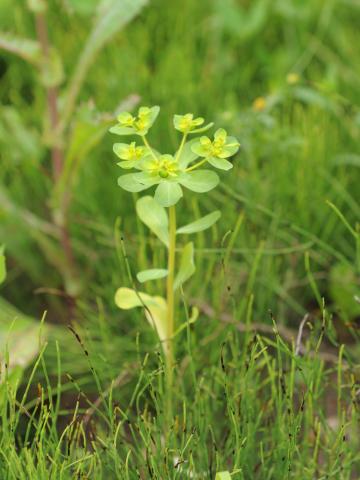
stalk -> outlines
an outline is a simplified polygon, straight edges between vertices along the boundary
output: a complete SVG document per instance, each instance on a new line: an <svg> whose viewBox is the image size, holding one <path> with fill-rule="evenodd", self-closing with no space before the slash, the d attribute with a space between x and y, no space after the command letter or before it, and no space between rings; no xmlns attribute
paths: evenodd
<svg viewBox="0 0 360 480"><path fill-rule="evenodd" d="M63 194L60 205L60 214L53 214L53 221L60 231L60 242L65 258L66 265L64 278L65 288L72 297L74 285L75 269L75 260L73 252L67 218L68 214L69 198ZM40 44L45 63L49 61L50 51L50 44L48 34L48 28L44 11L35 12L35 18L37 37ZM59 183L63 171L64 161L64 153L61 140L58 136L51 147L52 169L54 188ZM52 133L56 132L59 122L58 99L58 91L56 86L46 86L47 107L50 121L50 128Z"/></svg>
<svg viewBox="0 0 360 480"><path fill-rule="evenodd" d="M174 205L169 208L169 238L168 261L167 292L167 355L166 359L167 373L166 371L167 379L168 407L168 413L170 416L171 408L171 393L173 381L174 350L174 343L173 339L175 323L174 320L174 308L175 304L174 287L175 260L176 242L176 210Z"/></svg>

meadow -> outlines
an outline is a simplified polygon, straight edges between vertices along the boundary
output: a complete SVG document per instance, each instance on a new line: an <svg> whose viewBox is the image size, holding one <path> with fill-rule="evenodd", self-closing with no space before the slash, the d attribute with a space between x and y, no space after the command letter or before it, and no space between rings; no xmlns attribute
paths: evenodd
<svg viewBox="0 0 360 480"><path fill-rule="evenodd" d="M352 0L0 0L0 479L206 479L227 480L330 479L351 480L360 478L360 358L359 339L360 317L360 46L359 39L360 3ZM221 127L240 143L229 170L217 170L220 182L215 188L200 194L187 190L176 205L177 225L189 224L217 210L222 214L216 223L177 236L176 262L184 278L174 296L174 323L171 339L158 335L147 314L149 309L140 294L140 308L120 310L115 295L119 287L166 297L170 287L157 271L153 280L142 284L136 273L166 264L168 247L147 223L152 210L139 217L138 201L155 190L126 192L117 183L122 172L112 144L133 141L138 137L117 137L109 132L123 111L136 115L141 106L161 108L149 135L156 155L176 152L181 138L172 117L190 112L215 126L204 134L210 137ZM182 253L191 240L192 256L182 264Z"/></svg>

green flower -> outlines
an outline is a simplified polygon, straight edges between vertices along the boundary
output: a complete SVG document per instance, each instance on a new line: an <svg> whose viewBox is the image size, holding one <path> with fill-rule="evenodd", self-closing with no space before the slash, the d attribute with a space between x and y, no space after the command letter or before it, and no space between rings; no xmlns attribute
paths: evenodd
<svg viewBox="0 0 360 480"><path fill-rule="evenodd" d="M134 168L132 167L138 168L140 159L141 160L148 155L149 155L149 151L147 147L143 146L136 146L136 142L131 142L130 144L118 143L114 144L113 149L114 152L120 159L125 160L117 164L122 168L127 169Z"/></svg>
<svg viewBox="0 0 360 480"><path fill-rule="evenodd" d="M157 175L162 178L176 177L179 171L179 166L178 162L174 160L174 157L168 154L164 154L157 158L150 158L145 162L143 162L142 169L147 171L154 175Z"/></svg>
<svg viewBox="0 0 360 480"><path fill-rule="evenodd" d="M223 129L218 129L215 133L213 142L209 137L205 136L200 137L200 139L191 146L191 150L200 157L204 157L210 164L217 168L225 170L232 168L232 164L225 159L234 155L238 150L240 145L235 137L228 137L227 132Z"/></svg>
<svg viewBox="0 0 360 480"><path fill-rule="evenodd" d="M166 154L158 157L147 158L140 162L139 168L143 171L138 173L132 173L121 176L118 180L119 186L128 191L133 192L139 192L147 189L157 184L154 197L159 204L166 207L176 204L183 195L182 186L196 192L206 192L214 188L219 183L219 178L216 173L208 170L202 170L190 172L186 172L171 155Z"/></svg>
<svg viewBox="0 0 360 480"><path fill-rule="evenodd" d="M174 115L173 120L174 125L175 129L185 134L192 133L200 133L205 131L209 129L214 123L210 123L205 126L201 128L196 128L203 124L205 120L201 116L194 119L194 115L192 113L188 113L184 115Z"/></svg>
<svg viewBox="0 0 360 480"><path fill-rule="evenodd" d="M205 136L186 142L186 138L189 133L196 133L210 128L212 124L201 127L205 120L200 117L194 119L193 114L179 115L174 115L174 127L183 133L183 138L177 151L174 156L167 154L162 155L151 147L145 135L153 124L159 112L159 107L141 107L136 117L132 116L129 112L123 112L118 117L119 124L109 129L112 133L123 135L135 134L141 136L145 146L141 147L137 146L135 142L128 144L118 143L114 145L114 152L122 161L117 165L126 169L134 168L140 171L119 176L118 183L124 190L131 192L139 192L156 186L154 197L159 204L165 207L169 207L176 204L183 195L183 187L195 192L204 193L213 189L219 182L219 176L213 171L199 169L206 161L218 169L228 170L233 165L225 159L235 154L240 146L235 137L228 137L226 131L222 129L217 130L213 141ZM196 162L199 157L203 157L200 161Z"/></svg>
<svg viewBox="0 0 360 480"><path fill-rule="evenodd" d="M139 108L137 116L135 117L128 112L123 112L118 115L117 119L119 123L116 125L110 128L110 132L115 134L122 135L138 135L142 136L146 135L156 119L158 115L160 110L160 106L154 106L150 108L148 107L141 107Z"/></svg>

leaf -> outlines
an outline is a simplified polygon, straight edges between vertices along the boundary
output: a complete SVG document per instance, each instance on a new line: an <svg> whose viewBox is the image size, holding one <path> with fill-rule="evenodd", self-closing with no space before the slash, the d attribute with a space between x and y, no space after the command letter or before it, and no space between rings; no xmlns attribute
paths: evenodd
<svg viewBox="0 0 360 480"><path fill-rule="evenodd" d="M192 307L191 314L187 321L181 324L180 326L175 332L173 336L173 338L175 337L189 325L189 326L195 323L197 320L199 316L199 309L196 307Z"/></svg>
<svg viewBox="0 0 360 480"><path fill-rule="evenodd" d="M167 306L166 302L162 297L156 296L151 296L145 293L136 291L125 287L120 287L115 294L115 304L121 309L126 310L138 307L146 307L145 312L146 317L152 327L156 330L166 355L168 352L168 344L166 341L167 335L166 322Z"/></svg>
<svg viewBox="0 0 360 480"><path fill-rule="evenodd" d="M159 184L155 192L155 196L154 197L157 202L161 205L165 207L169 207L176 204L183 195L182 189L178 183L168 181L164 181Z"/></svg>
<svg viewBox="0 0 360 480"><path fill-rule="evenodd" d="M169 243L168 228L168 219L167 214L165 209L155 201L153 197L149 196L144 196L137 201L136 206L136 211L139 218L167 247Z"/></svg>
<svg viewBox="0 0 360 480"><path fill-rule="evenodd" d="M53 328L46 324L42 324L36 319L25 315L14 307L0 296L0 369L1 373L0 380L0 407L5 400L9 386L14 392L19 385L25 370L32 363L39 351L40 341L40 332L43 339ZM8 360L5 359L8 354ZM6 361L7 367L4 366ZM6 383L3 382L6 378Z"/></svg>
<svg viewBox="0 0 360 480"><path fill-rule="evenodd" d="M6 277L6 267L4 251L4 247L0 247L0 284L3 283Z"/></svg>
<svg viewBox="0 0 360 480"><path fill-rule="evenodd" d="M297 100L304 102L306 104L317 106L325 110L330 111L334 113L339 113L339 109L336 103L326 96L316 90L309 87L302 86L298 86L293 88L294 96Z"/></svg>
<svg viewBox="0 0 360 480"><path fill-rule="evenodd" d="M215 480L231 480L231 476L229 471L222 471L224 472L220 472L216 473L216 475Z"/></svg>
<svg viewBox="0 0 360 480"><path fill-rule="evenodd" d="M123 127L119 125L115 125L110 128L109 131L111 133L123 136L136 134L136 130L134 128L130 127Z"/></svg>
<svg viewBox="0 0 360 480"><path fill-rule="evenodd" d="M328 283L330 296L337 308L336 309L341 318L347 321L353 321L360 316L360 305L355 301L355 297L359 294L359 281L355 269L344 263L337 262L331 269L330 271Z"/></svg>
<svg viewBox="0 0 360 480"><path fill-rule="evenodd" d="M177 229L176 234L189 234L199 232L205 230L209 228L218 221L221 216L221 212L217 210L191 223Z"/></svg>
<svg viewBox="0 0 360 480"><path fill-rule="evenodd" d="M151 280L160 279L165 277L169 274L167 269L149 269L140 272L137 274L137 278L140 283L143 283L149 280Z"/></svg>
<svg viewBox="0 0 360 480"><path fill-rule="evenodd" d="M85 16L90 15L94 13L98 5L98 0L87 0L85 3L84 0L67 0L65 7L68 7L69 12L74 12L77 14Z"/></svg>
<svg viewBox="0 0 360 480"><path fill-rule="evenodd" d="M179 159L178 160L180 169L185 169L190 163L198 158L198 155L194 152L192 150L192 146L198 142L198 139L194 139L184 144L183 148ZM178 153L179 152L176 152L175 157L176 158Z"/></svg>
<svg viewBox="0 0 360 480"><path fill-rule="evenodd" d="M208 163L209 163L216 168L227 171L233 168L233 164L227 160L226 159L211 157L210 157L207 159Z"/></svg>
<svg viewBox="0 0 360 480"><path fill-rule="evenodd" d="M137 175L140 175L136 173L130 173L132 174L127 174L123 175L118 178L118 185L125 190L131 192L139 192L144 190L150 187L152 185L148 184L144 184L139 182Z"/></svg>
<svg viewBox="0 0 360 480"><path fill-rule="evenodd" d="M41 58L41 48L39 42L28 39L21 38L11 34L0 32L0 48L9 52L17 55L23 59L33 64L38 65Z"/></svg>
<svg viewBox="0 0 360 480"><path fill-rule="evenodd" d="M174 284L174 291L184 283L193 275L195 271L194 256L194 250L193 243L189 242L183 249L180 263L180 267L175 279Z"/></svg>
<svg viewBox="0 0 360 480"><path fill-rule="evenodd" d="M42 58L39 65L40 71L40 82L46 87L51 87L60 85L64 79L64 73L62 61L61 57L58 51L54 48L50 48L49 53L47 58Z"/></svg>
<svg viewBox="0 0 360 480"><path fill-rule="evenodd" d="M204 126L190 131L189 134L195 134L202 133L208 130L213 127L214 123L212 122L211 122Z"/></svg>
<svg viewBox="0 0 360 480"><path fill-rule="evenodd" d="M63 194L71 190L78 180L78 174L81 168L83 162L87 157L89 153L101 140L108 129L108 124L109 120L102 114L89 104L85 104L78 109L72 123L71 135L68 141L68 145L64 165L59 179L54 189L53 196L53 206L56 207L60 204Z"/></svg>
<svg viewBox="0 0 360 480"><path fill-rule="evenodd" d="M202 193L209 191L216 187L219 182L219 178L217 174L210 170L198 170L185 173L179 177L179 183L190 190L195 192Z"/></svg>
<svg viewBox="0 0 360 480"><path fill-rule="evenodd" d="M103 0L100 4L94 27L91 32L83 50L76 64L76 68L70 82L68 93L66 97L61 121L62 125L66 125L71 118L78 94L87 75L87 73L96 55L102 48L114 35L125 27L140 11L147 4L148 0Z"/></svg>

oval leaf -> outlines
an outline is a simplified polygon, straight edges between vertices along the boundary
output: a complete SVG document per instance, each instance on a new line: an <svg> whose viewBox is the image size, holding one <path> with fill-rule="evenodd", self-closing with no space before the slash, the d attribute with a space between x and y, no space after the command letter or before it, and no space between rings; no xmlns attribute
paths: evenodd
<svg viewBox="0 0 360 480"><path fill-rule="evenodd" d="M137 201L136 206L136 211L138 216L145 225L168 247L169 242L168 231L168 219L166 211L159 203L155 201L153 197L149 196L144 196Z"/></svg>
<svg viewBox="0 0 360 480"><path fill-rule="evenodd" d="M145 316L152 327L156 330L165 353L166 356L169 351L169 346L167 341L166 343L167 335L166 323L167 305L163 297L148 295L142 292L137 292L131 288L121 287L116 291L115 300L116 305L121 309L126 310L138 307L146 307L145 312Z"/></svg>
<svg viewBox="0 0 360 480"><path fill-rule="evenodd" d="M175 279L174 284L174 291L184 283L193 275L195 271L194 256L194 250L193 243L189 242L183 249L180 263L180 267Z"/></svg>
<svg viewBox="0 0 360 480"><path fill-rule="evenodd" d="M224 471L222 472L218 472L216 475L215 480L231 480L231 475L228 471Z"/></svg>
<svg viewBox="0 0 360 480"><path fill-rule="evenodd" d="M202 193L209 191L216 187L219 182L219 178L217 174L210 170L198 170L185 173L179 178L179 182L185 187L195 192Z"/></svg>
<svg viewBox="0 0 360 480"><path fill-rule="evenodd" d="M141 183L137 180L137 175L140 175L135 173L133 173L129 174L123 175L118 178L118 185L125 190L129 192L139 192L144 190L150 187L152 185L146 184L148 185L145 185Z"/></svg>
<svg viewBox="0 0 360 480"><path fill-rule="evenodd" d="M166 277L168 273L168 269L149 269L140 272L137 274L137 278L140 283L143 283L149 280L161 279L162 278Z"/></svg>
<svg viewBox="0 0 360 480"><path fill-rule="evenodd" d="M179 184L169 181L165 181L160 183L156 189L154 198L158 203L164 207L169 207L176 204L183 195L182 190Z"/></svg>
<svg viewBox="0 0 360 480"><path fill-rule="evenodd" d="M210 227L217 222L217 221L221 216L221 212L217 210L203 217L196 221L184 226L177 229L177 234L189 234L199 232L205 230Z"/></svg>
<svg viewBox="0 0 360 480"><path fill-rule="evenodd" d="M226 159L211 157L210 157L207 159L208 163L209 163L216 168L227 171L233 168L233 164L227 160Z"/></svg>

